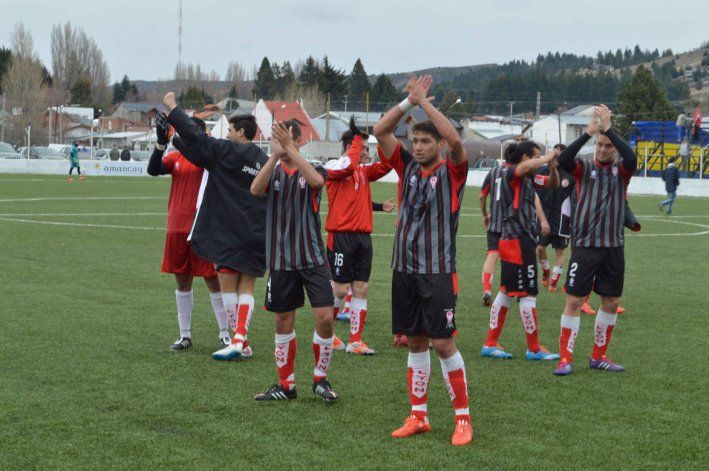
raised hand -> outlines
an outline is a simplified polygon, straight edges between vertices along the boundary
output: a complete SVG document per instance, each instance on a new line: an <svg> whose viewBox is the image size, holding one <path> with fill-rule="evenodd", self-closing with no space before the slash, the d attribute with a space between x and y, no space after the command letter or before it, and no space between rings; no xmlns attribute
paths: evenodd
<svg viewBox="0 0 709 471"><path fill-rule="evenodd" d="M605 133L611 126L611 119L612 113L610 109L605 105L603 104L597 107L596 107L600 121L600 130Z"/></svg>
<svg viewBox="0 0 709 471"><path fill-rule="evenodd" d="M176 97L174 92L169 92L164 95L162 102L167 108L171 111L178 106L177 103Z"/></svg>
<svg viewBox="0 0 709 471"><path fill-rule="evenodd" d="M408 98L411 103L415 105L422 105L425 101L430 101L435 97L428 97L428 91L433 81L431 75L425 75L418 78L414 77L409 81L406 88L409 93L409 97Z"/></svg>
<svg viewBox="0 0 709 471"><path fill-rule="evenodd" d="M369 136L368 134L363 132L358 128L356 124L354 115L352 115L350 119L349 125L349 129L353 137L358 135L361 136L363 141L364 141L368 140Z"/></svg>
<svg viewBox="0 0 709 471"><path fill-rule="evenodd" d="M167 121L167 117L165 113L159 112L156 116L156 125L157 143L161 145L165 145L169 142L170 134L170 126Z"/></svg>
<svg viewBox="0 0 709 471"><path fill-rule="evenodd" d="M281 148L285 150L290 146L294 146L294 142L291 133L291 129L286 127L283 122L275 122L272 127L272 140L275 139L279 143Z"/></svg>
<svg viewBox="0 0 709 471"><path fill-rule="evenodd" d="M597 134L600 130L600 120L599 107L594 107L594 110L591 116L588 124L586 128L586 132L590 135Z"/></svg>

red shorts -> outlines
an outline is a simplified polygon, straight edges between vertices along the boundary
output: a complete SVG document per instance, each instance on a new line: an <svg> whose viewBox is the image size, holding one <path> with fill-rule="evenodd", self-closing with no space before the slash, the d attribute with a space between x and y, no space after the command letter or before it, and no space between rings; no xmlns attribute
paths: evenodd
<svg viewBox="0 0 709 471"><path fill-rule="evenodd" d="M217 275L213 264L195 254L191 248L191 244L187 241L188 233L168 233L166 236L165 248L161 271L165 273L169 273L205 277L213 277Z"/></svg>

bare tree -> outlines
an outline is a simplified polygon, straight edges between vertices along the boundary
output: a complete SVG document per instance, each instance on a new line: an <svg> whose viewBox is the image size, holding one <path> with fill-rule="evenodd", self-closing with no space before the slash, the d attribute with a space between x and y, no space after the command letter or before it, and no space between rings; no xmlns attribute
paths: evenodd
<svg viewBox="0 0 709 471"><path fill-rule="evenodd" d="M51 50L54 86L66 93L82 78L87 79L91 85L91 97L93 104L104 105L110 101L109 92L110 74L101 50L92 38L80 27L73 27L69 21L63 25L57 24L53 26L51 34Z"/></svg>
<svg viewBox="0 0 709 471"><path fill-rule="evenodd" d="M300 88L300 97L303 101L303 106L311 115L316 116L324 113L326 108L326 98L317 85L305 88L298 87Z"/></svg>
<svg viewBox="0 0 709 471"><path fill-rule="evenodd" d="M246 80L246 71L242 64L235 62L229 62L225 76L225 81L229 82L236 86Z"/></svg>
<svg viewBox="0 0 709 471"><path fill-rule="evenodd" d="M42 64L34 50L31 34L21 22L16 24L12 37L12 56L11 63L3 79L2 87L6 96L8 109L14 116L9 120L11 127L10 134L13 141L21 142L24 128L28 122L33 124L33 128L39 130L44 128L44 122L42 118L46 114L47 100L47 89L44 69ZM13 135L12 128L16 131L17 136ZM47 136L39 135L40 139Z"/></svg>

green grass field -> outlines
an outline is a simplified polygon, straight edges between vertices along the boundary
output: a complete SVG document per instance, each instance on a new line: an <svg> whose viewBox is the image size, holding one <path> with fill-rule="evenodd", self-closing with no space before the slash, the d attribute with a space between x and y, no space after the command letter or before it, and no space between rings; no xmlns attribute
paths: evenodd
<svg viewBox="0 0 709 471"><path fill-rule="evenodd" d="M390 330L390 263L394 215L375 215L375 254L365 338L379 355L365 358L336 354L330 376L342 400L332 406L320 402L310 393L312 318L304 308L297 321L299 352L296 367L300 397L289 403L258 404L251 398L276 381L272 315L258 310L251 326L254 359L226 364L213 361L209 355L217 348L217 330L206 287L196 282L192 328L194 349L177 353L166 348L178 337L173 278L160 273L169 179L127 178L94 178L69 184L60 176L0 175L0 240L2 244L2 300L0 306L0 467L7 469L93 468L398 469L464 468L469 469L706 469L708 457L707 280L709 276L709 199L678 198L672 219L659 214L654 197L631 197L631 205L643 224L642 234L627 236L626 314L619 319L608 354L627 368L625 375L590 371L585 366L592 347L592 317L584 316L577 346L577 373L565 379L551 376L552 364L530 364L521 359L504 362L479 358L479 351L486 334L488 311L480 305L480 270L486 242L477 204L477 189L467 189L457 244L461 291L458 304L459 346L467 365L475 439L472 445L458 450L449 444L454 415L435 357L428 399L433 432L397 442L388 436L409 412L405 378L406 350L393 348ZM543 292L538 298L542 343L556 351L563 294ZM513 304L501 341L520 359L525 352L524 331ZM374 185L377 201L396 196L393 184ZM257 283L257 305L263 299L264 283ZM338 335L346 337L347 325L338 322Z"/></svg>

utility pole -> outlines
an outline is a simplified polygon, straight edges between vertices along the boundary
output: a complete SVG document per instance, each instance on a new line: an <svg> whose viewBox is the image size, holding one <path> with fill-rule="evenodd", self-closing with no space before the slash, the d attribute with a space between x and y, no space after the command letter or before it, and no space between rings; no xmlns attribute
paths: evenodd
<svg viewBox="0 0 709 471"><path fill-rule="evenodd" d="M344 95L344 111L347 112L348 95Z"/></svg>
<svg viewBox="0 0 709 471"><path fill-rule="evenodd" d="M369 92L366 92L365 97L366 115L366 123L365 128L367 131L368 133L369 127L369 120L368 122L369 114Z"/></svg>
<svg viewBox="0 0 709 471"><path fill-rule="evenodd" d="M541 92L539 91L537 92L536 107L536 114L535 112L536 119L539 119L540 115L541 101Z"/></svg>
<svg viewBox="0 0 709 471"><path fill-rule="evenodd" d="M48 145L52 143L51 138L52 131L51 114L52 110L50 106L47 111L48 111Z"/></svg>
<svg viewBox="0 0 709 471"><path fill-rule="evenodd" d="M329 142L330 132L330 113L331 99L331 95L329 91L327 96L326 117L326 135L325 140Z"/></svg>
<svg viewBox="0 0 709 471"><path fill-rule="evenodd" d="M559 141L557 142L561 143L565 143L562 140L561 124L560 117L561 111L561 107L558 107L557 112L558 129Z"/></svg>
<svg viewBox="0 0 709 471"><path fill-rule="evenodd" d="M58 114L59 134L59 144L63 143L62 123L62 116L63 106L59 106L58 110Z"/></svg>
<svg viewBox="0 0 709 471"><path fill-rule="evenodd" d="M510 134L514 134L512 121L513 109L514 101L510 101L509 104L510 108L509 112L510 130Z"/></svg>

